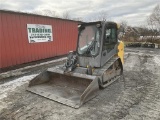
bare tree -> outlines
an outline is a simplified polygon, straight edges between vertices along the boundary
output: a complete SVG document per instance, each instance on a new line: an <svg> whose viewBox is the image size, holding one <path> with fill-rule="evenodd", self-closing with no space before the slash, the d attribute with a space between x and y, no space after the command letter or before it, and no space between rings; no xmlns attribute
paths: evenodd
<svg viewBox="0 0 160 120"><path fill-rule="evenodd" d="M107 21L108 17L108 16L107 12L103 11L101 11L98 13L97 20L102 21Z"/></svg>
<svg viewBox="0 0 160 120"><path fill-rule="evenodd" d="M160 5L156 5L156 6L153 10L150 16L149 16L151 23L152 21L154 25L159 27L157 28L160 29Z"/></svg>
<svg viewBox="0 0 160 120"><path fill-rule="evenodd" d="M145 40L146 42L146 38L149 32L149 30L146 25L141 25L139 29L141 38L139 39L142 41L144 41Z"/></svg>
<svg viewBox="0 0 160 120"><path fill-rule="evenodd" d="M156 39L159 34L160 36L160 5L156 5L156 6L153 10L152 12L147 19L148 26L150 33L149 31L148 36L150 36L150 42L154 42L155 41L155 37Z"/></svg>
<svg viewBox="0 0 160 120"><path fill-rule="evenodd" d="M76 18L72 18L72 20L79 21L83 21L83 18L82 17L78 17Z"/></svg>
<svg viewBox="0 0 160 120"><path fill-rule="evenodd" d="M62 16L62 18L67 19L71 19L69 11L65 11Z"/></svg>
<svg viewBox="0 0 160 120"><path fill-rule="evenodd" d="M55 11L46 9L44 9L43 12L44 15L53 17L57 17L58 16Z"/></svg>
<svg viewBox="0 0 160 120"><path fill-rule="evenodd" d="M148 18L147 23L148 21L148 25L152 28L151 29L153 28L158 30L159 32L160 30L160 5L156 5L156 6L153 10L149 17Z"/></svg>
<svg viewBox="0 0 160 120"><path fill-rule="evenodd" d="M120 23L120 26L119 31L125 33L125 32L127 28L128 24L126 20L122 20Z"/></svg>
<svg viewBox="0 0 160 120"><path fill-rule="evenodd" d="M96 14L97 15L92 16L85 21L89 21L92 22L97 21L107 21L109 17L108 16L107 12L103 11L101 11Z"/></svg>
<svg viewBox="0 0 160 120"><path fill-rule="evenodd" d="M34 10L36 11L32 11L31 13L39 15L43 15L43 12L39 10Z"/></svg>
<svg viewBox="0 0 160 120"><path fill-rule="evenodd" d="M128 24L127 26L127 21L123 20L119 23L120 25L120 27L118 31L118 38L122 40L125 40L126 36L125 34L127 33L125 32L127 28Z"/></svg>
<svg viewBox="0 0 160 120"><path fill-rule="evenodd" d="M65 11L62 15L63 16L59 16L56 11L45 9L43 10L36 10L32 12L34 14L47 16L54 17L67 19L79 21L82 21L82 18L78 17L76 18L72 18L69 11Z"/></svg>
<svg viewBox="0 0 160 120"><path fill-rule="evenodd" d="M53 17L58 17L60 16L56 13L57 12L52 10L46 9L42 10L36 10L31 13L35 14L42 15Z"/></svg>

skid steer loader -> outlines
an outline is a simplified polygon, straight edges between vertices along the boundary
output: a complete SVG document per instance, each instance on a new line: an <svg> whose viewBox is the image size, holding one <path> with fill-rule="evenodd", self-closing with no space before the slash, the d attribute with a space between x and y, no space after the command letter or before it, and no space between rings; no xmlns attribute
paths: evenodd
<svg viewBox="0 0 160 120"><path fill-rule="evenodd" d="M67 59L65 64L50 68L40 74L30 81L29 86L27 90L34 93L42 96L47 98L75 108L79 108L82 104L88 101L96 96L99 89L104 88L109 85L113 82L117 80L122 74L123 70L123 66L124 46L123 42L119 41L117 37L118 25L113 22L105 22L100 21L96 22L85 23L78 25L79 34L78 35L77 47L76 51L69 52Z"/></svg>

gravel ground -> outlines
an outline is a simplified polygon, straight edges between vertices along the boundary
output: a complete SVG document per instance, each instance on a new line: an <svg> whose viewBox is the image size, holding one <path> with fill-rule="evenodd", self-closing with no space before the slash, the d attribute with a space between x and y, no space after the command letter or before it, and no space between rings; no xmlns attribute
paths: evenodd
<svg viewBox="0 0 160 120"><path fill-rule="evenodd" d="M66 106L31 93L26 91L26 87L28 86L28 83L36 74L24 76L8 82L0 84L0 120L121 120L160 120L160 49L128 48L127 47L125 55L124 75L121 79L107 87L107 88L99 91L99 95L95 98L91 100L78 109L76 109Z"/></svg>

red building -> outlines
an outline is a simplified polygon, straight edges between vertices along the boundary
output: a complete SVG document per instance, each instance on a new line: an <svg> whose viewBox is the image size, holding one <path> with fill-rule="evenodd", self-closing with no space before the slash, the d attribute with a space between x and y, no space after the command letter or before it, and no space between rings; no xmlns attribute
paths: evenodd
<svg viewBox="0 0 160 120"><path fill-rule="evenodd" d="M0 10L0 68L3 68L29 62L38 60L52 57L67 54L69 50L70 51L76 49L76 44L78 33L78 31L77 26L79 22L77 21L69 20L38 15L32 14L22 13L10 11ZM39 42L29 39L46 40L48 41ZM34 30L34 28L28 28L28 26L32 26L32 25L39 28ZM30 37L29 35L29 31L30 33L32 29L33 29L33 33ZM46 25L49 29L45 30ZM36 33L39 32L39 34Z"/></svg>

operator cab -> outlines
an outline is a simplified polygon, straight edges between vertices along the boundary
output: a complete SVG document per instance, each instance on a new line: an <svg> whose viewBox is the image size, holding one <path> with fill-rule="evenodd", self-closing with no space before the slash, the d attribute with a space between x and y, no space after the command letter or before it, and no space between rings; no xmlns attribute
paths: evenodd
<svg viewBox="0 0 160 120"><path fill-rule="evenodd" d="M117 47L116 45L118 41L117 40L117 24L113 22L103 22L99 21L97 22L93 22L80 24L78 27L79 29L78 41L77 46L78 60L78 64L79 62L80 66L85 67L88 65L94 67L100 67L104 65L113 55L117 53Z"/></svg>

